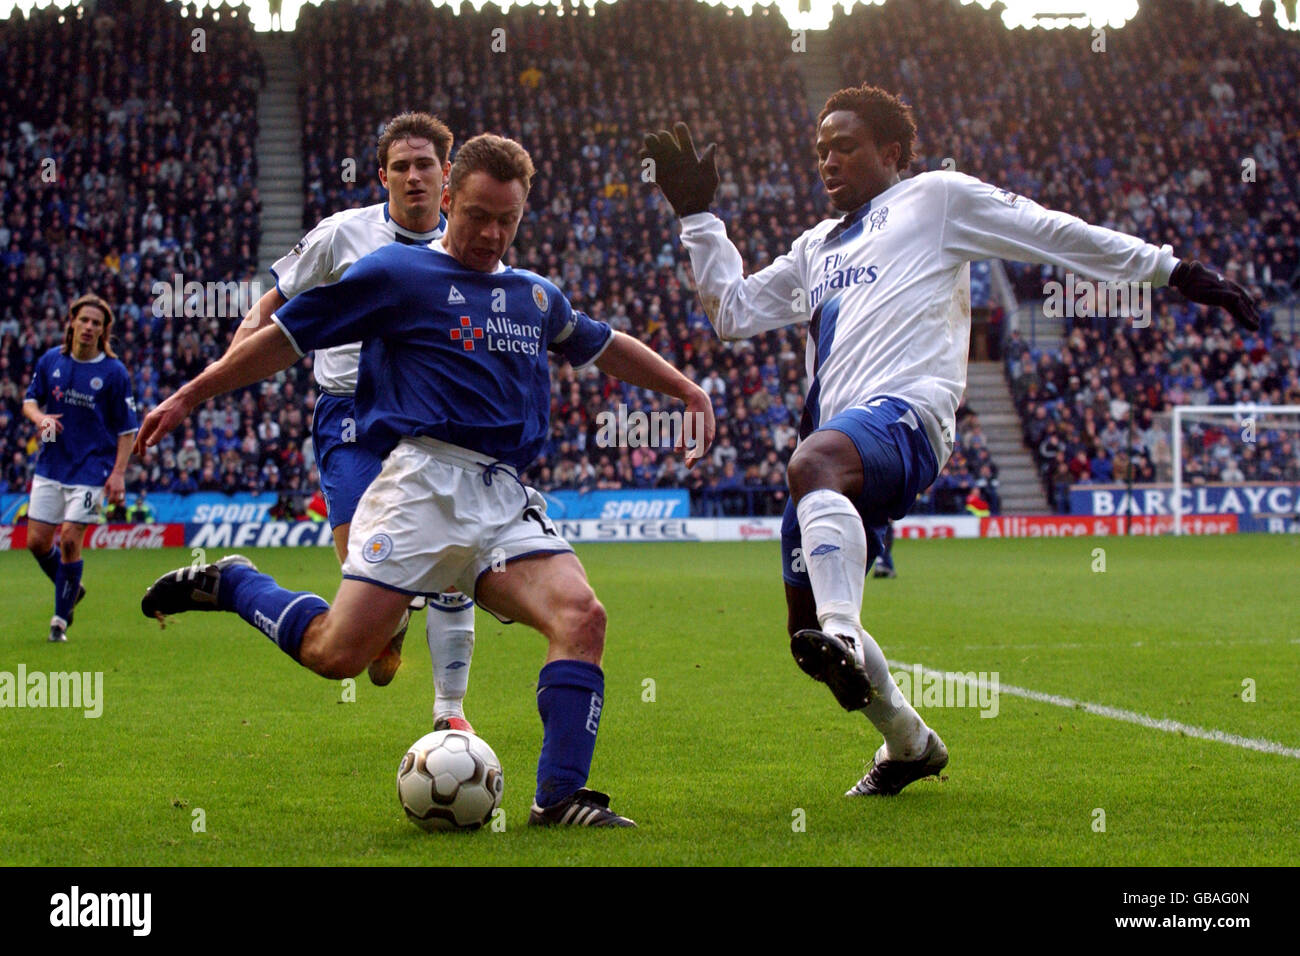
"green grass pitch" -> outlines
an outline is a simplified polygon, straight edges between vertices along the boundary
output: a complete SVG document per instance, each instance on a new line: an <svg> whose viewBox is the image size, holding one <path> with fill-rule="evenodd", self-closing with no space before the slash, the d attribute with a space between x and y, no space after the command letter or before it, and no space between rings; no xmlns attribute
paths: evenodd
<svg viewBox="0 0 1300 956"><path fill-rule="evenodd" d="M0 634L0 671L103 671L105 704L98 720L69 709L0 709L0 863L29 865L432 864L810 865L957 864L1207 865L1290 864L1300 857L1296 759L1170 733L1003 693L992 720L973 708L922 708L922 715L944 736L953 757L943 779L922 781L891 800L844 799L879 741L862 717L841 712L826 689L799 673L788 652L776 544L584 545L579 553L609 614L606 704L591 782L641 825L636 831L539 831L526 826L541 732L533 695L544 646L538 634L480 614L467 713L504 763L505 830L427 835L405 820L395 796L395 769L408 744L431 729L432 685L420 616L408 639L406 660L393 685L381 690L358 678L354 702L344 702L340 684L307 673L232 614L191 614L173 618L165 632L139 615L139 596L157 574L189 561L189 551L86 553L86 598L65 646L44 643L53 590L26 553L0 553L6 599ZM897 581L867 581L864 621L892 659L950 671L997 672L1001 683L1300 748L1300 539L1245 537L899 542ZM249 555L284 584L333 596L339 574L331 550L250 550Z"/></svg>

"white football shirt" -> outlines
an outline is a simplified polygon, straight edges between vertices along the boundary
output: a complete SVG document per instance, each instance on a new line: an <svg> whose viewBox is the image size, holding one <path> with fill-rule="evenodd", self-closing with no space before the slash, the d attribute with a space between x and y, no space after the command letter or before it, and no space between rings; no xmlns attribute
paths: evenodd
<svg viewBox="0 0 1300 956"><path fill-rule="evenodd" d="M418 233L405 229L392 220L386 202L361 208L345 210L323 219L286 255L270 268L278 291L287 299L316 286L336 282L351 265L366 255L395 241L410 244L426 244L442 236L445 228L445 218L440 216L439 224L433 231ZM314 361L314 377L323 390L336 394L352 394L356 389L361 342L316 351Z"/></svg>
<svg viewBox="0 0 1300 956"><path fill-rule="evenodd" d="M1083 276L1106 281L1145 281L1163 287L1178 262L1171 250L1052 210L962 173L928 172L901 181L843 219L825 220L796 239L791 250L760 271L745 278L740 253L728 239L723 222L708 212L683 217L681 238L690 255L701 301L721 339L746 338L793 323L812 322L805 354L810 383L806 406L814 428L870 398L887 395L905 399L917 410L941 469L952 451L956 413L966 386L970 322L969 262L992 257L1062 266Z"/></svg>

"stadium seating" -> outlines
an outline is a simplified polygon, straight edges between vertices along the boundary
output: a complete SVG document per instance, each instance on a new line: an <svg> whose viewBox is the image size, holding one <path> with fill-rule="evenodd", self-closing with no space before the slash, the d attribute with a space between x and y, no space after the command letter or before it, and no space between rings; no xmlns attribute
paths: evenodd
<svg viewBox="0 0 1300 956"><path fill-rule="evenodd" d="M995 16L977 7L920 0L859 8L833 25L845 85L870 81L900 92L919 116L918 169L956 168L1100 225L1172 245L1177 255L1211 264L1271 305L1293 306L1300 288L1300 253L1295 232L1300 219L1300 106L1292 89L1300 57L1298 37L1261 25L1236 9L1186 0L1145 0L1133 21L1101 38L1085 31L1005 30ZM1257 336L1231 328L1225 315L1187 304L1175 293L1157 292L1152 327L1141 331L1114 319L1074 320L1060 351L1038 351L1017 335L1005 344L1006 367L1030 447L1056 510L1065 511L1071 484L1125 479L1131 459L1137 481L1155 480L1158 414L1179 403L1300 403L1300 357L1292 328L1265 311L1265 329ZM1293 444L1275 444L1252 459L1250 478L1294 478L1300 463ZM1018 296L1042 300L1045 282L1062 276L1047 266L1011 267ZM1222 478L1222 466L1207 459L1187 465L1194 481ZM1136 408L1134 443L1128 444L1129 403Z"/></svg>
<svg viewBox="0 0 1300 956"><path fill-rule="evenodd" d="M624 402L630 411L664 411L658 396L606 379L594 370L553 369L552 435L527 480L544 489L686 487L698 514L779 514L785 502L784 473L802 406L802 332L784 331L737 346L720 344L700 308L673 220L655 192L639 180L638 150L645 130L684 117L703 139L716 139L726 145L718 207L752 269L783 253L798 234L821 218L820 186L812 163L791 160L791 145L806 140L811 123L800 80L789 58L789 31L779 16L740 17L687 0L670 0L562 17L529 9L461 16L424 4L388 3L376 12L336 3L304 9L295 38L306 81L302 91L306 199L304 225L341 206L383 201L382 189L372 181L344 184L333 173L348 156L372 157L375 133L396 103L427 109L447 120L458 140L489 130L521 138L539 166L528 210L508 261L550 277L580 309L644 340L710 390L721 427L718 446L703 467L688 472L668 449L598 448L597 415ZM692 71L657 61L653 50L664 21L674 23L674 47ZM504 51L489 52L496 29L504 30ZM624 58L636 54L646 67L629 73ZM342 68L354 79L346 85L328 82ZM438 50L438 56L411 58L413 50ZM403 71L390 69L394 56L403 57ZM707 105L698 93L712 91Z"/></svg>
<svg viewBox="0 0 1300 956"><path fill-rule="evenodd" d="M383 200L372 174L374 140L384 121L399 109L429 109L448 120L459 142L482 130L515 135L531 148L540 170L509 262L550 276L580 308L645 341L707 388L719 417L719 443L704 465L688 473L668 450L598 448L596 416L622 402L631 410L664 411L657 397L589 371L554 368L551 440L527 478L544 489L687 487L695 514L780 514L785 472L802 406L804 329L786 329L743 343L719 343L700 308L669 210L637 176L641 133L679 118L724 147L717 207L751 270L769 262L826 212L807 142L813 124L783 18L761 12L750 17L684 0L653 0L557 16L554 10L468 11L393 0L303 7L295 36L301 66L305 228L334 210ZM47 10L4 24L3 81L33 95L0 103L0 462L7 491L26 488L37 437L19 411L34 359L58 339L63 306L89 288L117 306L117 349L132 371L143 412L219 354L233 329L233 316L157 318L155 283L260 280L255 101L264 71L239 10L189 16L156 0L105 0L89 18ZM918 171L951 165L1097 223L1169 243L1284 304L1297 292L1297 103L1287 86L1298 64L1295 37L1267 35L1241 12L1182 0L1152 0L1095 54L1086 31L1005 31L993 12L934 0L837 13L834 31L846 84L867 80L901 92L919 113ZM1149 457L1114 445L1134 399L1139 420L1189 396L1298 401L1296 343L1280 327L1244 337L1204 310L1161 293L1151 330L1080 323L1060 351L1044 352L1013 336L1003 350L1010 380L1051 499L1063 504L1070 483L1101 480ZM271 384L212 403L129 473L129 490L314 490L309 432L315 397L308 359ZM954 458L917 504L918 511L998 510L997 470L974 414L961 415ZM1040 296L1051 271L1029 266L1010 270L1020 296ZM975 307L994 306L989 271L978 263L971 277ZM673 23L674 66L653 56L665 23ZM205 28L208 57L186 56L194 27ZM344 158L359 160L354 183L337 174ZM149 39L149 57L126 56Z"/></svg>
<svg viewBox="0 0 1300 956"><path fill-rule="evenodd" d="M0 451L6 491L25 491L38 436L19 412L34 360L61 339L66 304L89 289L103 296L116 307L115 348L131 372L142 413L223 352L238 316L211 313L184 284L255 283L260 225L256 159L256 97L264 76L249 25L238 8L182 17L181 7L149 0L109 1L80 18L50 8L4 24L3 86L30 94L0 101L0 162L4 183L0 238L5 276L0 284ZM219 489L309 489L317 479L304 455L311 398L309 364L287 372L283 387L250 389L208 410L128 471L128 490ZM279 428L273 439L261 440L253 430L268 418ZM205 55L193 56L194 30L201 29Z"/></svg>

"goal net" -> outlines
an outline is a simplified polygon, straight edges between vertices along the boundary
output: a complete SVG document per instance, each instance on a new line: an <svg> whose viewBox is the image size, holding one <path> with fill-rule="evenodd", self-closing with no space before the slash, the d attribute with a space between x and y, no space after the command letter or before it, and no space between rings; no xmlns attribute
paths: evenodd
<svg viewBox="0 0 1300 956"><path fill-rule="evenodd" d="M1290 531L1300 530L1300 406L1233 405L1229 406L1176 405L1170 412L1155 419L1156 427L1148 432L1146 444L1158 481L1169 482L1174 534L1183 534L1187 520L1204 515L1236 515L1239 530Z"/></svg>

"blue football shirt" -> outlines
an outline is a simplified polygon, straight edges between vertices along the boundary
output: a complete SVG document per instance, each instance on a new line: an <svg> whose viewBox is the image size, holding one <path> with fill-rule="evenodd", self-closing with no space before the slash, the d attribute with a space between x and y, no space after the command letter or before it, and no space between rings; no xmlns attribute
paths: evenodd
<svg viewBox="0 0 1300 956"><path fill-rule="evenodd" d="M578 368L594 362L613 338L612 328L575 310L555 285L532 272L501 266L493 274L470 270L436 245L420 246L393 243L360 259L335 283L297 294L272 316L299 353L361 340L362 344L356 400L358 439L378 455L386 455L402 437L429 437L454 444L523 470L535 459L546 439L549 426L550 384L547 351L554 351Z"/></svg>
<svg viewBox="0 0 1300 956"><path fill-rule="evenodd" d="M64 485L103 486L115 463L119 436L137 431L137 418L129 375L122 362L103 353L95 359L81 362L55 346L39 358L25 398L35 401L46 414L60 414L63 428L52 441L43 442L36 465L36 474Z"/></svg>

